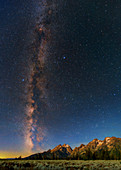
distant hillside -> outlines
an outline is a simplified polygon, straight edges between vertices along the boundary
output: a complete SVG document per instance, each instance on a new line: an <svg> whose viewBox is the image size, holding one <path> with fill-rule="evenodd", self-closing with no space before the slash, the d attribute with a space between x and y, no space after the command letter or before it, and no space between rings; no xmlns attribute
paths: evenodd
<svg viewBox="0 0 121 170"><path fill-rule="evenodd" d="M121 138L111 137L107 137L103 140L101 140L95 139L90 142L86 145L82 144L78 147L75 147L74 151L69 145L63 144L65 145L61 145L61 144L57 146L53 149L51 151L51 149L46 152L35 154L23 159L53 159L51 160L58 159L82 159L86 160L105 159L105 160L110 159L114 159L116 160L121 159Z"/></svg>

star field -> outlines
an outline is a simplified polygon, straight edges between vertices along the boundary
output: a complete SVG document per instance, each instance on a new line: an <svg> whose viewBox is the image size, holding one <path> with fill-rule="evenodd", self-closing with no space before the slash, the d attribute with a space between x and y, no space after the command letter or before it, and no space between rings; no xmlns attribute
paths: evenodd
<svg viewBox="0 0 121 170"><path fill-rule="evenodd" d="M108 1L94 1L93 3L88 1L84 2L76 1L77 2L70 1L66 1L65 8L60 12L64 15L60 15L60 19L58 22L60 24L55 36L53 39L53 46L51 50L52 51L53 61L52 70L54 73L50 83L52 88L51 93L53 90L53 107L55 107L55 116L61 109L61 112L58 117L59 117L57 122L60 122L59 126L63 125L69 139L69 134L73 137L68 141L77 140L89 141L93 138L99 136L98 138L102 138L106 136L121 135L115 130L119 128L120 110L120 84L121 78L120 74L121 70L120 57L121 50L120 45L120 18L119 18L121 5L119 1L112 3ZM75 138L72 134L78 133L81 136L76 135ZM115 121L115 125L112 129L113 123Z"/></svg>

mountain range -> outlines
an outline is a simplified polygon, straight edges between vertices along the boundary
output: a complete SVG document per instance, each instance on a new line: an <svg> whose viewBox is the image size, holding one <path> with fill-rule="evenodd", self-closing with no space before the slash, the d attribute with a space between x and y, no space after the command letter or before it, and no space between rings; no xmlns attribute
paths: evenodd
<svg viewBox="0 0 121 170"><path fill-rule="evenodd" d="M107 137L103 140L101 140L95 139L90 142L86 145L82 144L78 147L76 147L73 149L67 144L61 145L61 144L57 146L53 149L52 150L50 149L47 151L42 153L38 153L25 158L23 159L48 159L52 160L57 159L82 159L86 160L93 159L121 159L121 138L111 137Z"/></svg>

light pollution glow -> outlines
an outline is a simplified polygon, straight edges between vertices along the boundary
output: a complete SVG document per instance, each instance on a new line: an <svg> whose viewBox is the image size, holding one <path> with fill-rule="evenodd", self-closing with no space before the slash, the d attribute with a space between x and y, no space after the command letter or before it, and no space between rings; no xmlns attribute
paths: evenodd
<svg viewBox="0 0 121 170"><path fill-rule="evenodd" d="M10 151L12 152L8 151L0 151L0 159L13 158L17 158L21 156L24 157L29 156L29 153L25 153L25 151L17 152L19 151Z"/></svg>

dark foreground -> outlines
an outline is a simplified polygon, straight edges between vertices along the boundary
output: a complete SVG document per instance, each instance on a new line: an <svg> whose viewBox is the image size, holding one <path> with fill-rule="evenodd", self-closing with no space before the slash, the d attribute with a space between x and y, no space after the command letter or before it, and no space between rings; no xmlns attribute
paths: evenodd
<svg viewBox="0 0 121 170"><path fill-rule="evenodd" d="M72 160L66 161L68 160L53 160L55 161L45 160L42 161L38 160L10 160L12 161L7 160L5 161L0 161L0 170L14 170L18 169L27 170L25 169L32 170L51 170L76 170L74 169L81 170L115 170L121 170L121 160L106 161L104 160L88 161Z"/></svg>

